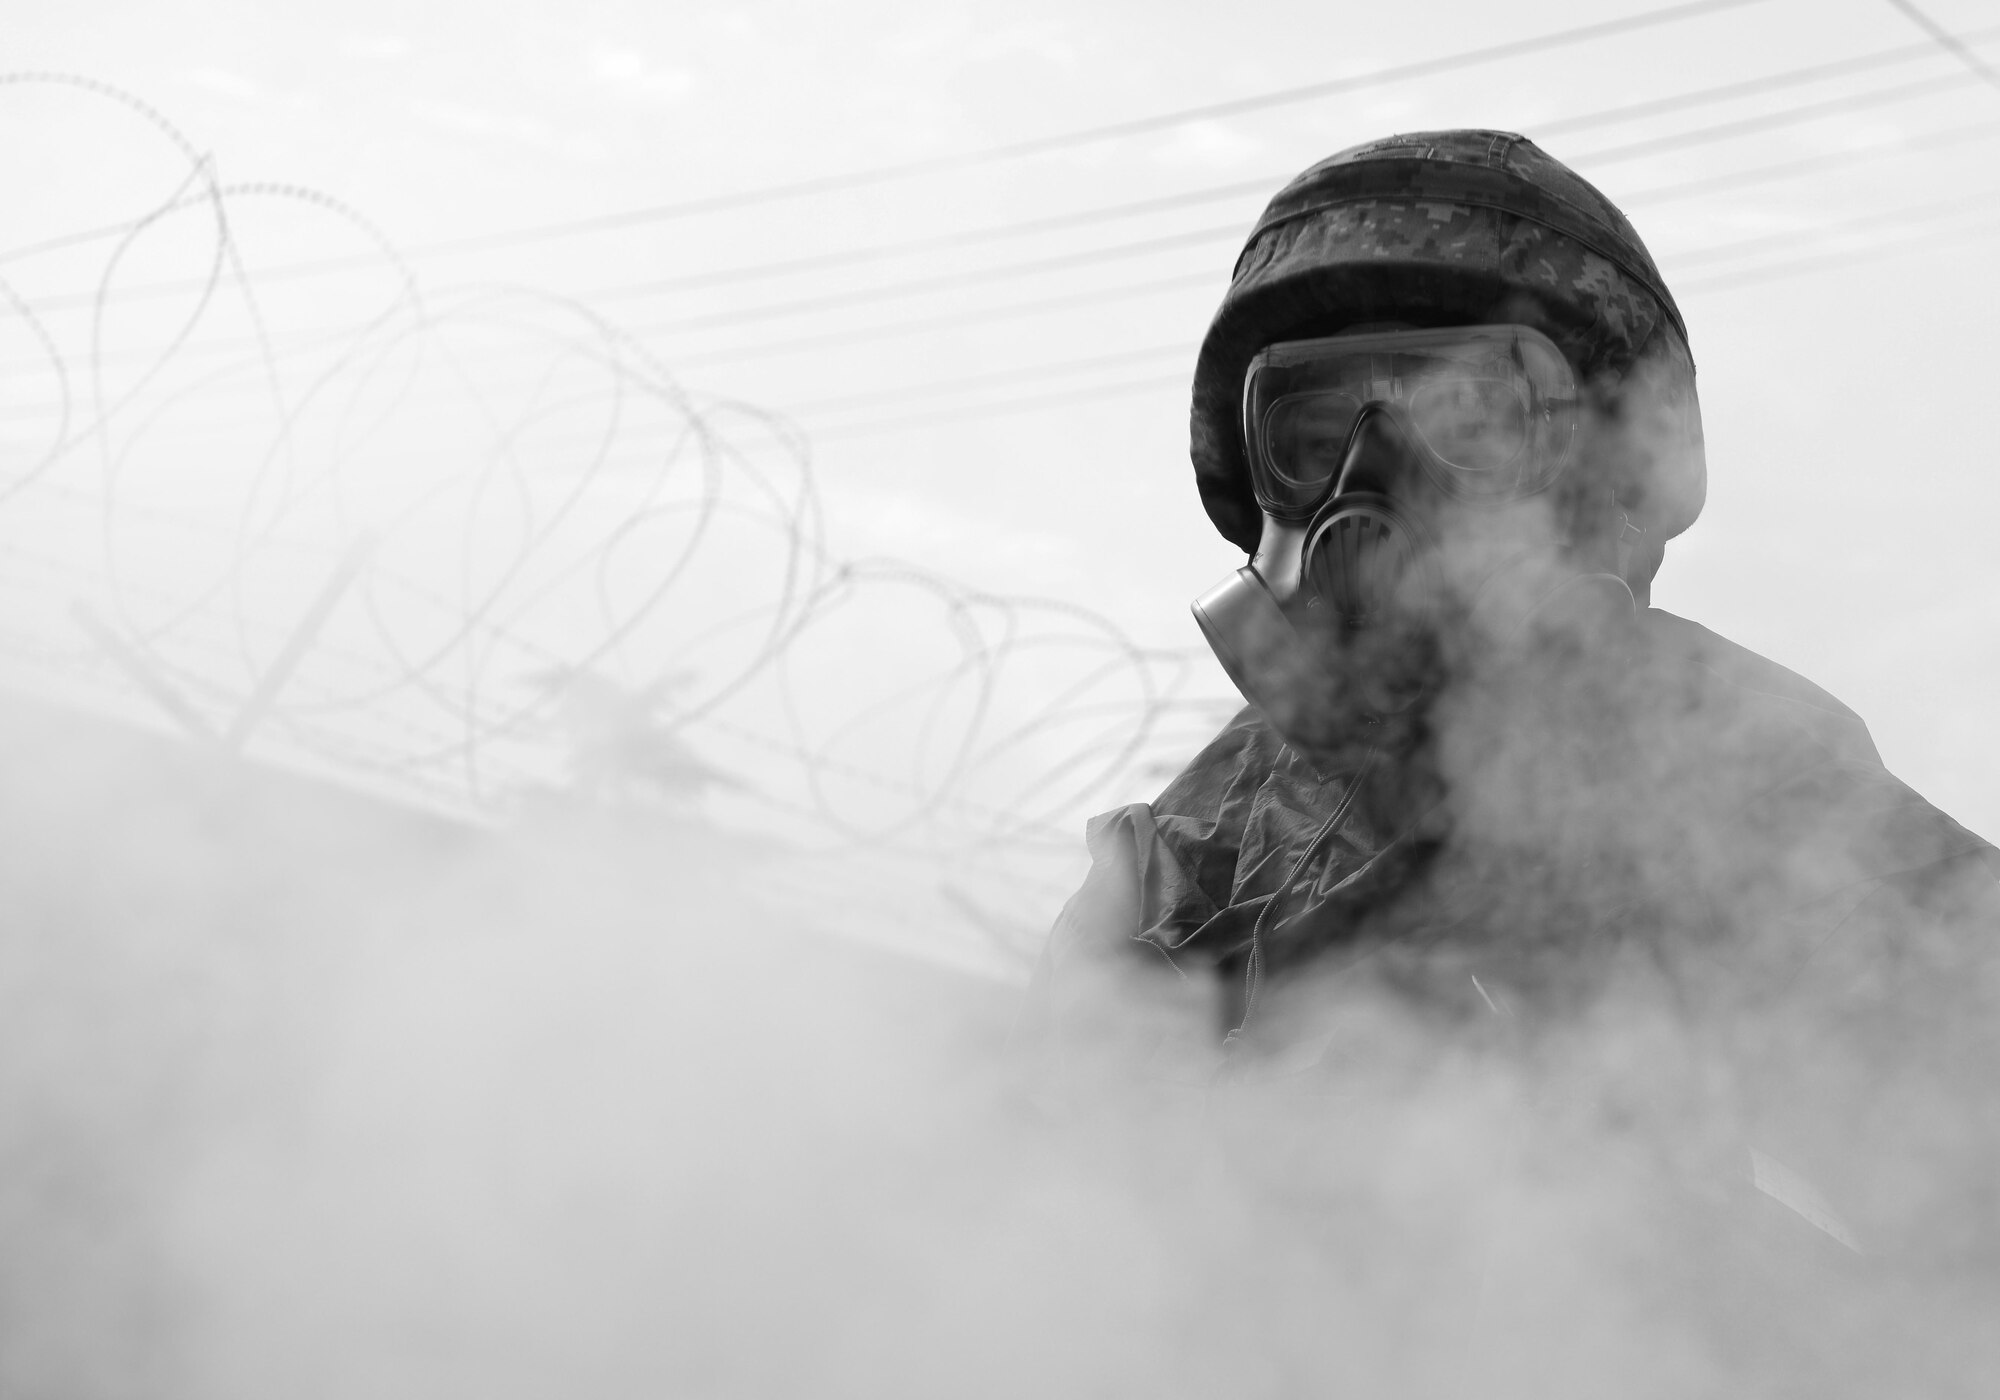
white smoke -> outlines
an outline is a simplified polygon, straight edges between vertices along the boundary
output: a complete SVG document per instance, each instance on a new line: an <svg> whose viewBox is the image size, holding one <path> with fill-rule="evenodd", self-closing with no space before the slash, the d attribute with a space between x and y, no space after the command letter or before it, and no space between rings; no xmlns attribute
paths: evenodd
<svg viewBox="0 0 2000 1400"><path fill-rule="evenodd" d="M75 276L129 322L125 341L60 348L10 320L40 430L18 453L7 623L99 678L107 666L68 625L85 542L109 553L107 608L215 716L237 715L350 543L347 492L377 474L403 492L388 521L444 523L383 536L384 583L335 620L274 743L354 766L356 728L379 726L377 767L519 794L494 747L549 783L563 766L533 719L567 730L578 787L688 789L725 778L665 727L692 644L716 647L701 699L740 727L741 753L798 769L814 813L860 848L945 813L957 824L934 867L923 851L830 873L816 907L771 877L776 850L675 816L555 806L497 833L465 830L10 706L0 734L0 1393L90 1396L930 1395L1395 1396L1986 1395L1995 1375L1993 993L1982 951L1940 937L1980 929L1972 889L1933 881L1873 908L1871 824L1834 805L1813 843L1775 838L1817 799L1690 761L1759 737L1711 693L1653 695L1645 750L1589 715L1630 698L1528 676L1453 717L1441 761L1463 795L1459 827L1498 858L1460 884L1525 933L1530 971L1557 972L1602 868L1651 895L1691 888L1726 914L1718 941L1827 934L1779 1000L1746 998L1726 962L1661 965L1643 927L1584 984L1498 978L1467 949L1392 951L1273 991L1255 1054L1220 1059L1214 986L1133 962L1067 988L1067 1035L1010 1044L1021 990L827 937L881 922L883 872L932 886L975 873L1021 903L1025 861L979 860L1045 832L1125 762L1124 736L1161 704L1144 665L1113 693L1132 649L1091 622L1016 636L1023 607L824 554L803 476L754 472L620 336L518 298L418 299L401 282L368 287L370 354L294 416L211 399L202 358L158 359L199 325L202 353L244 351L224 387L264 389L273 364L213 309L214 270L177 300L116 302L90 254ZM406 336L457 343L468 355L560 343L564 413L503 431L462 432L481 396L417 415L394 453L350 425L396 422ZM193 150L118 256L135 289L228 251L206 222L224 195ZM602 468L629 390L651 405L647 441L703 446L695 493L657 496ZM655 610L657 575L718 496L708 475L728 465L741 489L687 607ZM781 636L815 703L812 723L732 688ZM97 467L69 451L72 407L109 423L149 393L160 401ZM907 593L958 629L929 656L918 609L799 612L864 588ZM909 759L908 782L832 788L857 736ZM443 443L470 451L471 507L416 474ZM614 689L568 650L582 626L634 653ZM717 641L715 599L745 603L743 558L774 559L758 609ZM998 705L993 659L1031 643L1081 663L1013 671ZM181 411L254 450L231 457L167 431ZM908 705L877 706L888 651L916 674ZM516 473L512 455L610 485L575 512L567 475ZM229 528L187 520L191 460ZM261 531L305 507L311 553ZM964 714L1005 716L986 743L953 742ZM384 693L438 730L388 730ZM468 621L499 609L512 630L485 638ZM542 582L589 576L592 605ZM1593 787L1608 760L1639 786Z"/></svg>
<svg viewBox="0 0 2000 1400"><path fill-rule="evenodd" d="M1208 996L1171 978L1113 976L1081 993L1096 1035L1070 1045L1059 1074L1007 1046L1018 990L825 939L756 902L761 853L684 823L558 810L497 836L466 833L271 779L248 779L25 711L9 718L5 763L8 934L0 974L4 1389L16 1394L247 1396L1289 1394L1567 1396L1980 1394L1993 1374L1991 1316L1990 1159L1971 1158L1963 1090L1986 1066L1904 1076L1930 1099L1894 1098L1896 1131L1927 1134L1914 1160L1864 1122L1820 1123L1964 1226L1958 1249L1926 1237L1889 1251L1826 1201L1776 1144L1745 1142L1717 1090L1719 1048L1636 969L1542 1034L1482 983L1475 1016L1442 1015L1363 967L1301 987L1271 1013L1299 1054L1218 1070ZM1774 1054L1843 1043L1809 1015L1769 1024Z"/></svg>

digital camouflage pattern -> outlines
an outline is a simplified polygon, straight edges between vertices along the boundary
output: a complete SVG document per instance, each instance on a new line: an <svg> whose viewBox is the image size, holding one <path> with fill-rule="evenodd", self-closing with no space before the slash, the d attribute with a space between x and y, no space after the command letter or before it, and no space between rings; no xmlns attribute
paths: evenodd
<svg viewBox="0 0 2000 1400"><path fill-rule="evenodd" d="M1400 135L1349 148L1312 167L1278 193L1254 227L1200 351L1194 381L1190 448L1204 505L1221 534L1250 552L1262 525L1244 460L1240 420L1242 384L1249 361L1263 346L1381 320L1426 325L1510 321L1533 325L1547 333L1587 378L1624 375L1642 361L1657 362L1692 383L1693 366L1680 313L1636 231L1617 208L1590 184L1522 136L1483 129ZM1699 513L1704 483L1698 454L1682 469L1691 479L1649 494L1657 513L1644 526L1661 537L1677 534Z"/></svg>

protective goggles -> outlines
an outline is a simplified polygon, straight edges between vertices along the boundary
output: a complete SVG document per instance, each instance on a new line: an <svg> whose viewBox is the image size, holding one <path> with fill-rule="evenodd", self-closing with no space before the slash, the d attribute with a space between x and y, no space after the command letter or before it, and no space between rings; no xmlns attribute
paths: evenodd
<svg viewBox="0 0 2000 1400"><path fill-rule="evenodd" d="M1270 345L1252 360L1244 384L1244 431L1254 491L1263 509L1285 520L1308 518L1332 490L1364 407L1374 402L1391 408L1408 430L1425 473L1445 493L1459 498L1497 500L1530 495L1552 484L1566 465L1575 440L1578 403L1574 376L1565 358L1545 336L1529 327L1509 324L1346 335Z"/></svg>

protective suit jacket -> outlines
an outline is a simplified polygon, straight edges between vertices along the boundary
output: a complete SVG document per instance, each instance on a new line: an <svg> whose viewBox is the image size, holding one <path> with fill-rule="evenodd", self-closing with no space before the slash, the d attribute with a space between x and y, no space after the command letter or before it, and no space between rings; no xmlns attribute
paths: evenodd
<svg viewBox="0 0 2000 1400"><path fill-rule="evenodd" d="M1990 1161L1965 1135L1994 1136L1995 931L2000 929L2000 855L1887 772L1862 721L1814 684L1685 620L1646 609L1624 649L1580 669L1532 667L1441 703L1421 763L1427 782L1388 781L1384 769L1318 772L1249 709L1241 713L1152 801L1100 814L1087 826L1093 868L1058 920L1030 995L1030 1034L1055 1037L1089 1014L1090 968L1154 968L1167 985L1216 987L1215 1029L1306 1051L1339 1029L1309 1008L1335 1002L1327 990L1363 979L1445 1029L1506 1010L1520 1022L1558 1024L1616 988L1644 981L1726 1079L1727 1112L1888 1235L1930 1234L1947 1188L1929 1197L1886 1159Z"/></svg>

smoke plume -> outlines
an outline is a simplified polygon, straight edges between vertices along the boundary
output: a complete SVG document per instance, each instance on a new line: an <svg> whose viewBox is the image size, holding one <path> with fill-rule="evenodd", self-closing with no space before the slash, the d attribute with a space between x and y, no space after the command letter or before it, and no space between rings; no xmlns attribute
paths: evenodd
<svg viewBox="0 0 2000 1400"><path fill-rule="evenodd" d="M13 1393L94 1396L698 1395L1410 1395L1975 1394L1992 1372L1991 1121L1969 1121L1990 1061L1924 1062L1935 1003L1878 1027L1865 1077L1838 1008L1763 1018L1766 1063L1787 1066L1801 1128L1846 1146L1840 1195L1775 1144L1742 1137L1715 1038L1633 962L1558 1018L1536 1022L1484 980L1451 1008L1369 963L1302 985L1271 1013L1297 1054L1218 1065L1210 992L1138 964L1080 989L1092 1032L1067 1044L1057 1071L1009 1043L1019 990L839 942L757 903L762 852L686 822L559 806L479 834L20 709L6 726L4 1039L4 1387ZM1835 1083L1884 1086L1856 1101L1874 1115L1827 1120L1805 1091Z"/></svg>

